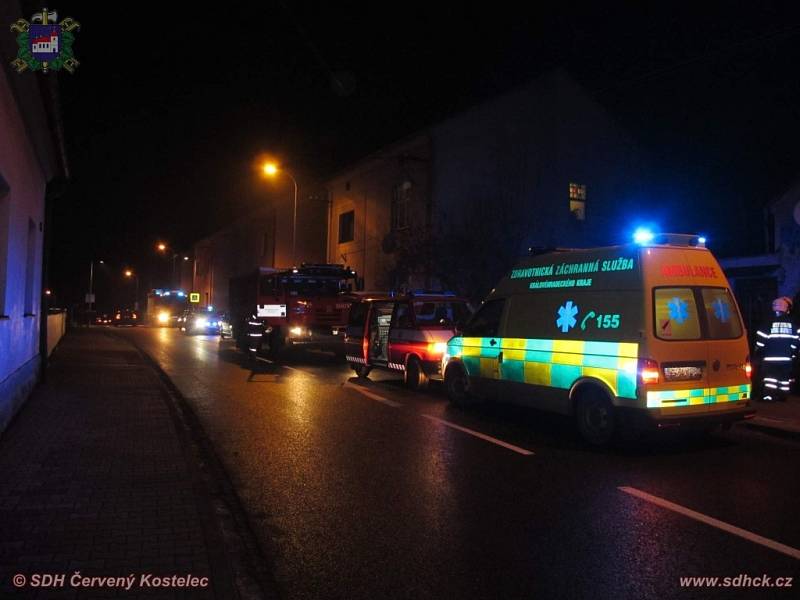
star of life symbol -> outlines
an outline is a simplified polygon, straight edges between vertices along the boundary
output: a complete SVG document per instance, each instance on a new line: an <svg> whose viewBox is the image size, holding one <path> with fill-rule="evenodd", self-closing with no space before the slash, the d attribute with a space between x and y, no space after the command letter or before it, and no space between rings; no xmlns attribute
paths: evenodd
<svg viewBox="0 0 800 600"><path fill-rule="evenodd" d="M66 18L58 23L58 14L45 8L33 15L30 23L24 19L20 19L10 26L11 31L18 34L16 38L18 49L17 57L10 63L20 74L26 70L48 72L64 69L72 74L80 63L75 59L72 49L74 38L73 30L81 28L79 24L71 18Z"/></svg>
<svg viewBox="0 0 800 600"><path fill-rule="evenodd" d="M730 318L730 306L724 301L718 297L712 304L713 311L716 318L723 323L727 323Z"/></svg>
<svg viewBox="0 0 800 600"><path fill-rule="evenodd" d="M560 328L562 333L566 333L575 326L577 321L575 317L578 313L578 307L574 305L570 299L562 306L558 310L559 317L556 321L556 325Z"/></svg>
<svg viewBox="0 0 800 600"><path fill-rule="evenodd" d="M670 318L677 323L680 324L684 323L688 318L688 307L687 303L679 298L675 297L669 301L667 306L670 314Z"/></svg>

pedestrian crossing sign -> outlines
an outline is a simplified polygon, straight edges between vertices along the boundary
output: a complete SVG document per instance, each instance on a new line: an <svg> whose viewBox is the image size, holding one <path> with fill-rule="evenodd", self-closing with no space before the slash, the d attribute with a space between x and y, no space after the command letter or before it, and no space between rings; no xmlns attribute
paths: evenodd
<svg viewBox="0 0 800 600"><path fill-rule="evenodd" d="M199 303L200 301L200 293L196 292L190 292L189 297L190 303Z"/></svg>

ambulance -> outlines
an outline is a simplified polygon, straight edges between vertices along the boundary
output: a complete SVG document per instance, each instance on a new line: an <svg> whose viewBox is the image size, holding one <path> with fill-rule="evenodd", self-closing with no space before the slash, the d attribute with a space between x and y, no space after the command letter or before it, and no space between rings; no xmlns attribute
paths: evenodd
<svg viewBox="0 0 800 600"><path fill-rule="evenodd" d="M611 247L549 251L523 258L498 284L467 324L449 341L442 367L446 391L452 403L460 405L479 399L497 399L573 416L581 435L592 444L605 445L617 434L630 434L649 427L694 426L709 429L752 416L749 347L739 311L725 275L701 236L637 232L634 243Z"/></svg>

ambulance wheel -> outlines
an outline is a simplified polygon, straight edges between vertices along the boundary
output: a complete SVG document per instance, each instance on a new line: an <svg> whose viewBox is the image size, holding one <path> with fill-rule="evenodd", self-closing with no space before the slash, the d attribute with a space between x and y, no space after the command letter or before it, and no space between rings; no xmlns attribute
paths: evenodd
<svg viewBox="0 0 800 600"><path fill-rule="evenodd" d="M366 365L359 364L351 366L355 373L359 378L366 379L371 371L373 367Z"/></svg>
<svg viewBox="0 0 800 600"><path fill-rule="evenodd" d="M413 356L408 359L404 375L404 382L407 387L412 390L419 391L426 389L429 383L429 379L422 367L420 360L417 357Z"/></svg>
<svg viewBox="0 0 800 600"><path fill-rule="evenodd" d="M577 401L576 411L577 427L582 437L591 444L601 446L609 443L615 434L617 420L614 409L610 401L600 391L586 390Z"/></svg>
<svg viewBox="0 0 800 600"><path fill-rule="evenodd" d="M447 395L450 402L457 407L463 407L473 402L473 398L470 393L469 388L469 380L466 371L461 365L456 363L448 366L445 373L444 382Z"/></svg>

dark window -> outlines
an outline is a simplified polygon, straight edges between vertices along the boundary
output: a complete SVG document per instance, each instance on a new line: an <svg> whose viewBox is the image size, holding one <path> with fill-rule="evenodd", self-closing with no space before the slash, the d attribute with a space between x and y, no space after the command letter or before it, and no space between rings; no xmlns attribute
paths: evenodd
<svg viewBox="0 0 800 600"><path fill-rule="evenodd" d="M339 237L338 239L339 243L344 243L354 241L354 232L355 226L354 211L352 210L339 215Z"/></svg>
<svg viewBox="0 0 800 600"><path fill-rule="evenodd" d="M357 302L352 305L350 309L348 323L350 326L359 327L363 327L369 305L367 302Z"/></svg>
<svg viewBox="0 0 800 600"><path fill-rule="evenodd" d="M465 337L496 337L499 332L501 318L505 301L504 299L497 299L486 302L474 315L463 329L462 335Z"/></svg>
<svg viewBox="0 0 800 600"><path fill-rule="evenodd" d="M581 184L573 183L569 183L569 208L571 214L575 220L582 221L586 218L585 208L586 200L586 186Z"/></svg>
<svg viewBox="0 0 800 600"><path fill-rule="evenodd" d="M405 182L394 187L391 206L391 230L400 230L409 227L409 216L410 194L411 187L409 183Z"/></svg>
<svg viewBox="0 0 800 600"><path fill-rule="evenodd" d="M35 222L31 219L29 219L26 260L25 291L24 314L33 314L34 308L34 288L36 265L37 231Z"/></svg>
<svg viewBox="0 0 800 600"><path fill-rule="evenodd" d="M276 294L275 285L275 277L271 276L261 276L259 283L259 296L268 296Z"/></svg>
<svg viewBox="0 0 800 600"><path fill-rule="evenodd" d="M416 322L418 326L451 328L456 325L464 322L469 315L469 310L464 302L456 301L422 301L418 302L414 302L414 310Z"/></svg>
<svg viewBox="0 0 800 600"><path fill-rule="evenodd" d="M392 328L407 329L412 327L411 317L410 314L408 302L398 302L395 307L395 308L392 320Z"/></svg>

